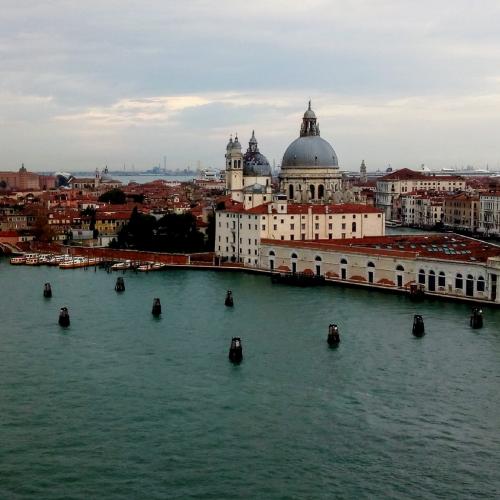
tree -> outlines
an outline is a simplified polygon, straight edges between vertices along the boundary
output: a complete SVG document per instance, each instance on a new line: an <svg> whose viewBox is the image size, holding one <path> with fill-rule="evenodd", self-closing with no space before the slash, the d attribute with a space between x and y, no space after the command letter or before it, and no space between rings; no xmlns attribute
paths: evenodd
<svg viewBox="0 0 500 500"><path fill-rule="evenodd" d="M195 252L204 250L204 235L196 228L196 219L191 213L177 215L175 214L168 214L159 220L157 226L157 245L160 250L176 252Z"/></svg>
<svg viewBox="0 0 500 500"><path fill-rule="evenodd" d="M40 215L35 220L34 226L32 231L34 236L37 241L46 242L50 242L54 236L54 232L50 226L48 222L48 217Z"/></svg>
<svg viewBox="0 0 500 500"><path fill-rule="evenodd" d="M215 213L212 211L208 216L208 226L206 231L207 239L206 243L208 252L209 251L214 251L215 249L215 240L216 228L216 224L215 219L216 221Z"/></svg>
<svg viewBox="0 0 500 500"><path fill-rule="evenodd" d="M100 196L98 200L101 202L115 204L124 204L126 201L126 196L124 192L118 188L114 188L106 192Z"/></svg>

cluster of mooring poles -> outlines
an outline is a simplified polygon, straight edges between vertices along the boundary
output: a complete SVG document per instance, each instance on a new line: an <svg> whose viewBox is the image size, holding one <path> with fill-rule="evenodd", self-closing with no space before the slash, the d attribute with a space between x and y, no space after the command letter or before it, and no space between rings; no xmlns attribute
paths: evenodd
<svg viewBox="0 0 500 500"><path fill-rule="evenodd" d="M237 364L241 362L243 358L242 345L241 337L233 337L231 341L229 352L229 360L233 363ZM340 338L339 329L337 324L330 324L328 327L327 344L332 348L338 347L340 343ZM478 329L483 327L483 312L481 308L473 306L470 318L470 326L474 329ZM414 315L412 330L413 335L419 338L425 336L425 327L422 315ZM69 312L67 307L61 307L59 315L59 325L65 328L70 326L70 321ZM159 298L153 298L152 314L155 318L159 318L162 313L161 303ZM115 292L124 292L125 288L124 277L118 277L116 281L115 288ZM225 300L225 306L230 307L234 307L234 300L232 290L227 290ZM52 289L50 283L45 283L43 289L43 296L46 298L52 298Z"/></svg>

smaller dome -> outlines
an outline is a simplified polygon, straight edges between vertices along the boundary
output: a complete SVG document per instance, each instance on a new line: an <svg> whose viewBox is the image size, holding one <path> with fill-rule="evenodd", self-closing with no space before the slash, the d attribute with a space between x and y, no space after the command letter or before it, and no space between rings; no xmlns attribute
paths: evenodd
<svg viewBox="0 0 500 500"><path fill-rule="evenodd" d="M239 143L238 136L236 135L232 145L232 149L240 149L241 151L241 144Z"/></svg>
<svg viewBox="0 0 500 500"><path fill-rule="evenodd" d="M311 102L309 99L308 108L304 114L304 118L311 119L316 119L316 116L314 112L311 108Z"/></svg>
<svg viewBox="0 0 500 500"><path fill-rule="evenodd" d="M231 136L230 138L226 148L227 151L231 150L233 146L233 141Z"/></svg>

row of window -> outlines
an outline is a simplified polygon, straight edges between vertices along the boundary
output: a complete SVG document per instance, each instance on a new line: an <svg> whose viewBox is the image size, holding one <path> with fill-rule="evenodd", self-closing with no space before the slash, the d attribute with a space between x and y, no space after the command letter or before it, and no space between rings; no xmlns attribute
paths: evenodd
<svg viewBox="0 0 500 500"><path fill-rule="evenodd" d="M455 274L455 289L463 289L464 285L464 276L460 273ZM485 280L483 276L479 276L476 281L476 290L479 292L484 292L485 288ZM446 287L446 274L442 271L437 275L438 281L438 287ZM426 273L424 269L420 269L418 275L418 283L426 285ZM469 273L466 278L467 282L471 285L475 282L474 277ZM432 269L428 274L429 279L434 281L436 274Z"/></svg>

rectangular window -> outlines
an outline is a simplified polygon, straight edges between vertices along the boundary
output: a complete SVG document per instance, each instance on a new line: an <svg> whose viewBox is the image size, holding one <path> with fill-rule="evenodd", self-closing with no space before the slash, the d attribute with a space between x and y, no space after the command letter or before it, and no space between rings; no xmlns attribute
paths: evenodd
<svg viewBox="0 0 500 500"><path fill-rule="evenodd" d="M342 228L341 226L342 230L344 230L346 229L346 224L344 223L342 223Z"/></svg>
<svg viewBox="0 0 500 500"><path fill-rule="evenodd" d="M275 230L277 230L277 226L275 223L273 226L274 231Z"/></svg>
<svg viewBox="0 0 500 500"><path fill-rule="evenodd" d="M305 240L305 235L303 232L301 235L301 239L304 240Z"/></svg>
<svg viewBox="0 0 500 500"><path fill-rule="evenodd" d="M291 240L294 240L294 236L293 233L290 237Z"/></svg>
<svg viewBox="0 0 500 500"><path fill-rule="evenodd" d="M331 230L332 230L333 225L330 223L328 225L328 229Z"/></svg>
<svg viewBox="0 0 500 500"><path fill-rule="evenodd" d="M304 230L305 230L306 225L305 224L301 224L301 229Z"/></svg>
<svg viewBox="0 0 500 500"><path fill-rule="evenodd" d="M266 225L264 223L262 226L262 230L265 230L266 229Z"/></svg>
<svg viewBox="0 0 500 500"><path fill-rule="evenodd" d="M332 239L332 233L329 233L328 235L328 239Z"/></svg>
<svg viewBox="0 0 500 500"><path fill-rule="evenodd" d="M319 234L316 233L315 236L315 240L318 240L319 238Z"/></svg>
<svg viewBox="0 0 500 500"><path fill-rule="evenodd" d="M319 230L319 223L315 223L315 229L318 230Z"/></svg>
<svg viewBox="0 0 500 500"><path fill-rule="evenodd" d="M290 224L290 230L294 230L294 224Z"/></svg>
<svg viewBox="0 0 500 500"><path fill-rule="evenodd" d="M281 240L284 240L284 235L281 235Z"/></svg>

